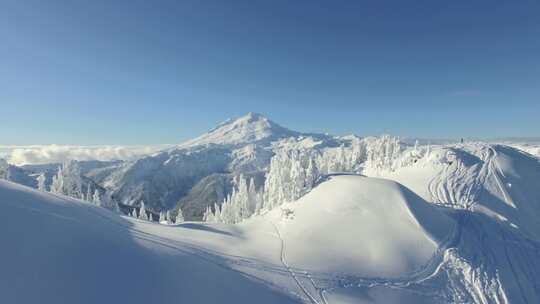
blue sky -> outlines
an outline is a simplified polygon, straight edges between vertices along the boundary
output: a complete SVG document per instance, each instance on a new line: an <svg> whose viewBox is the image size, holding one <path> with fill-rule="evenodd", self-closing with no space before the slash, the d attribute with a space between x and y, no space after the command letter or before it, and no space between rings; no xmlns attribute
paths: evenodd
<svg viewBox="0 0 540 304"><path fill-rule="evenodd" d="M176 143L204 132L226 118L240 116L250 111L258 112L291 129L342 134L353 133L364 135L387 133L404 136L449 138L457 137L540 136L540 1L270 1L77 1L35 1L5 0L0 3L0 144L143 144Z"/></svg>

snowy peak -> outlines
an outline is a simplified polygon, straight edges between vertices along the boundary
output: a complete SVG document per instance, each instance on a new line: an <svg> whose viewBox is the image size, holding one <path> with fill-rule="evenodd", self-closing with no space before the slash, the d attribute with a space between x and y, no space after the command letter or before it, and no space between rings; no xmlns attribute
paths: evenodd
<svg viewBox="0 0 540 304"><path fill-rule="evenodd" d="M208 132L196 138L181 144L180 147L184 148L210 144L233 145L245 144L262 141L271 141L287 137L300 135L300 133L289 130L275 123L261 114L251 112L246 115L233 120L227 120Z"/></svg>

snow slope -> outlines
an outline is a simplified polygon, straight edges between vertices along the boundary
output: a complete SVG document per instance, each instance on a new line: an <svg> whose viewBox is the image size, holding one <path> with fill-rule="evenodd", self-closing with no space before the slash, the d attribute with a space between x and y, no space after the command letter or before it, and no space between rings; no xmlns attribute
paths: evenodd
<svg viewBox="0 0 540 304"><path fill-rule="evenodd" d="M351 275L368 279L405 277L430 264L454 229L453 221L393 182L356 176L337 176L321 185L297 204L286 217L281 208L237 225L187 223L175 226L166 226L119 216L108 211L75 200L43 193L4 181L0 182L0 205L2 209L0 221L0 236L7 250L3 251L2 267L0 291L8 302L27 303L94 303L104 300L139 303L173 303L177 302L202 303L230 302L235 303L284 303L297 301L323 303L337 294L342 279Z"/></svg>
<svg viewBox="0 0 540 304"><path fill-rule="evenodd" d="M0 181L0 238L2 245L0 268L0 291L3 303L197 303L233 302L238 303L294 303L294 299L278 290L223 266L188 249L174 240L165 239L138 229L134 223L108 211L75 200L43 193L5 181Z"/></svg>
<svg viewBox="0 0 540 304"><path fill-rule="evenodd" d="M451 300L474 303L540 303L540 297L540 201L540 161L536 157L507 146L481 143L462 144L433 147L429 155L412 165L392 171L370 172L371 174L399 181L423 196L426 200L450 210L455 210L458 216L460 235L454 247L446 251L439 272L433 275L433 280L443 280L448 284L442 294Z"/></svg>

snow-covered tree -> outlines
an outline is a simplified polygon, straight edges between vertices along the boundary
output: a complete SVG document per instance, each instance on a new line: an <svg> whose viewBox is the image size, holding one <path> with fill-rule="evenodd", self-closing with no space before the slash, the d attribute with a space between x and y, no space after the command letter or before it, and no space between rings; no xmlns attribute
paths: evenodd
<svg viewBox="0 0 540 304"><path fill-rule="evenodd" d="M117 204L105 190L88 178L82 175L78 161L71 160L66 162L58 168L57 174L53 178L50 188L50 192L68 196L87 201L111 210L117 210L118 208Z"/></svg>
<svg viewBox="0 0 540 304"><path fill-rule="evenodd" d="M279 151L271 160L270 167L266 177L264 188L264 201L262 205L264 209L270 210L280 205L285 202L291 202L296 200L309 191L310 191L319 177L320 171L315 159L319 157L319 162L327 168L335 168L334 162L335 157L326 156L326 158L320 155L315 151L301 149L297 150Z"/></svg>
<svg viewBox="0 0 540 304"><path fill-rule="evenodd" d="M85 188L83 190L83 180L78 161L71 160L64 163L58 170L57 174L53 178L53 182L51 186L51 192L58 194L62 194L68 196L80 199L86 199L85 192L89 189Z"/></svg>
<svg viewBox="0 0 540 304"><path fill-rule="evenodd" d="M237 223L249 217L260 210L262 205L262 194L257 190L255 182L253 178L250 179L248 185L248 180L244 175L240 175L235 180L235 185L232 191L223 201L220 206L217 202L214 206L213 211L211 206L208 206L203 216L203 221L208 222Z"/></svg>
<svg viewBox="0 0 540 304"><path fill-rule="evenodd" d="M57 173L52 179L52 183L50 187L50 192L52 193L59 194L63 194L63 166L59 167Z"/></svg>
<svg viewBox="0 0 540 304"><path fill-rule="evenodd" d="M256 213L272 209L286 202L294 202L308 192L314 187L321 176L342 172L359 173L366 168L377 170L394 170L397 166L401 166L402 146L398 138L387 136L364 138L351 136L347 142L337 147L326 147L321 149L285 147L276 151L270 162L264 185L261 191L257 191L253 178L248 182L242 174L235 181L232 192L226 197L220 205L216 203L214 208L208 207L202 219L208 222L237 223Z"/></svg>
<svg viewBox="0 0 540 304"><path fill-rule="evenodd" d="M86 195L84 196L84 200L89 202L93 202L93 197L90 184L88 184L87 187Z"/></svg>
<svg viewBox="0 0 540 304"><path fill-rule="evenodd" d="M169 209L166 213L166 220L167 224L172 224L173 220L172 222L172 217L171 212Z"/></svg>
<svg viewBox="0 0 540 304"><path fill-rule="evenodd" d="M207 206L203 215L203 222L216 222L215 219L214 213L211 208L211 206Z"/></svg>
<svg viewBox="0 0 540 304"><path fill-rule="evenodd" d="M95 205L100 206L101 206L102 202L101 200L101 196L97 188L94 190L94 194L92 196L92 201Z"/></svg>
<svg viewBox="0 0 540 304"><path fill-rule="evenodd" d="M144 220L149 220L149 218L146 212L144 201L141 201L139 212L139 219Z"/></svg>
<svg viewBox="0 0 540 304"><path fill-rule="evenodd" d="M37 180L38 190L42 191L46 191L46 187L45 184L46 178L44 173L42 173L35 179Z"/></svg>
<svg viewBox="0 0 540 304"><path fill-rule="evenodd" d="M402 147L400 142L398 138L385 135L370 142L367 146L367 155L366 166L372 169L381 170L394 170L396 165L396 161L401 154Z"/></svg>
<svg viewBox="0 0 540 304"><path fill-rule="evenodd" d="M179 208L176 216L175 223L178 224L184 222L184 219L183 214L181 209Z"/></svg>
<svg viewBox="0 0 540 304"><path fill-rule="evenodd" d="M319 172L314 160L310 157L308 161L308 165L306 169L305 179L305 184L308 189L310 189L314 187L316 182L319 177Z"/></svg>
<svg viewBox="0 0 540 304"><path fill-rule="evenodd" d="M164 223L166 220L165 212L164 211L160 211L159 216L159 223Z"/></svg>

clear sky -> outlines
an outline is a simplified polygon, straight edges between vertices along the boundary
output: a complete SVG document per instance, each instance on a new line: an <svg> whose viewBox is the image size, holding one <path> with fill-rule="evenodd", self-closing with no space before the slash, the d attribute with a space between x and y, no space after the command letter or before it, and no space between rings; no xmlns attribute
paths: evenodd
<svg viewBox="0 0 540 304"><path fill-rule="evenodd" d="M104 0L80 1L2 0L0 4L0 144L142 144L177 143L204 132L226 118L240 116L250 111L260 112L290 129L345 134L373 135L387 133L403 136L434 137L465 137L540 136L540 1L486 1L466 0L444 1L292 1L226 0L124 1Z"/></svg>

